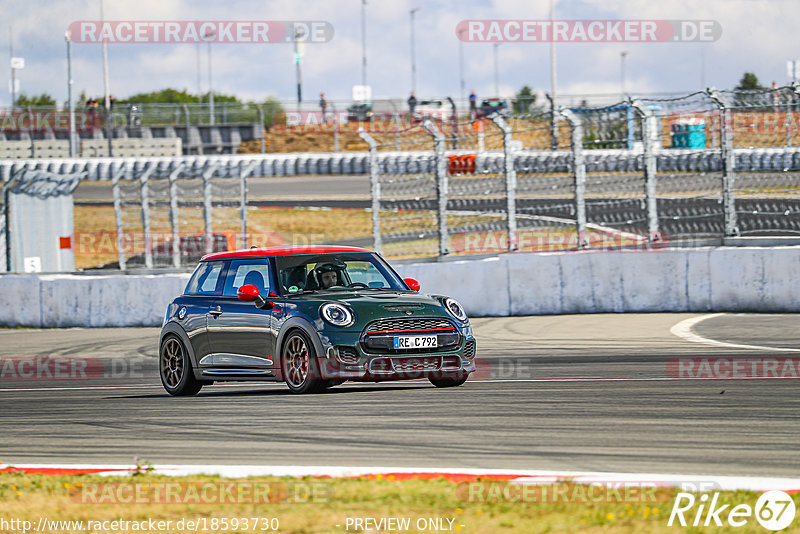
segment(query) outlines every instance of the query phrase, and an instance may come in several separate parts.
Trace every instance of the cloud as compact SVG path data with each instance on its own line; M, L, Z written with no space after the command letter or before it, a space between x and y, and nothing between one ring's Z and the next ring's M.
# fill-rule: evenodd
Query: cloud
M557 19L713 19L722 24L722 39L702 46L695 43L557 44L559 94L619 91L620 51L627 50L626 69L627 89L639 92L674 92L698 90L704 77L707 85L733 87L745 71L755 72L763 84L786 82L785 61L800 56L792 47L800 5L791 0L725 0L653 2L649 0L563 0L555 3ZM526 0L368 0L367 5L367 77L375 96L405 97L411 86L409 9L417 7L415 34L418 93L422 96L460 95L459 45L454 26L463 19L546 19L549 15L549 3ZM361 82L361 0L310 0L292 3L275 0L196 0L105 2L107 20L321 20L332 23L336 35L330 43L307 46L301 67L304 98L315 100L321 90L331 99L349 100L352 86ZM49 92L60 102L66 98L66 67L64 31L72 20L99 20L98 1L66 0L44 4L27 0L6 0L3 13L14 29L15 54L26 58L26 69L19 73L23 90L28 93ZM295 99L296 77L291 44L253 45L222 44L212 46L214 89L256 99L272 94L288 100ZM197 89L197 50L195 45L114 45L109 46L111 91L118 97L168 87ZM504 43L498 50L500 93L513 93L526 83L538 90L550 91L550 55L547 43ZM467 43L462 45L465 88L489 97L494 91L494 63L491 43ZM73 45L73 71L76 93L84 89L95 95L103 92L103 74L99 45ZM207 89L205 49L201 57L202 84ZM6 92L0 95L0 104L9 104Z

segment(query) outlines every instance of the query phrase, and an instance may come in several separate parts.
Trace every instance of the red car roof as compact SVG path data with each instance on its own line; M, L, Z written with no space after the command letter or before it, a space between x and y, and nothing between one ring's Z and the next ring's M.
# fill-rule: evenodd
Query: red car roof
M371 250L357 247L322 245L310 245L308 246L282 246L255 248L213 253L203 256L200 261L250 257L268 257L299 254L341 253L360 252L373 252Z

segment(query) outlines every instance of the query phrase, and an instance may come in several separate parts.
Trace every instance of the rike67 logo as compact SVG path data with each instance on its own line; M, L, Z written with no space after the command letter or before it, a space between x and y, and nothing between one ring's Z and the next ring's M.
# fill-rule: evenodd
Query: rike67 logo
M776 531L787 528L792 522L795 516L796 508L795 504L789 495L782 491L774 490L763 493L756 502L754 507L746 503L734 504L730 503L722 504L720 500L720 494L716 491L710 498L708 493L698 496L694 494L682 492L677 494L668 522L668 526L679 525L685 527L689 526L698 527L722 526L741 527L747 524L753 518L763 527L769 530Z

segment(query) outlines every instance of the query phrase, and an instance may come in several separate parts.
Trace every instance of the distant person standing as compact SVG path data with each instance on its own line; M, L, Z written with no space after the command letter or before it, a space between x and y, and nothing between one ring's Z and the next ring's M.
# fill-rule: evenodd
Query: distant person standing
M469 109L471 118L475 118L477 114L477 98L474 88L469 95Z
M320 95L319 105L321 109L322 115L322 122L324 123L326 120L326 111L328 104L323 91Z
M417 106L417 97L414 96L414 91L411 91L411 96L409 96L407 101L408 103L408 114L409 120L414 120L414 111Z

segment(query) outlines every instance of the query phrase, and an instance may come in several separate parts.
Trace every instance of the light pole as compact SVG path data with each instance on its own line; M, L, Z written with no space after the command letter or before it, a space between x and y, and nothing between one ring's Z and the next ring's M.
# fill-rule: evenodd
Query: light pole
M365 21L366 13L365 15L366 0L362 0L361 13L361 22L362 44L362 86L366 86L367 84L366 67L367 69L366 44L366 35L365 30L366 26Z
M494 63L494 78L495 96L499 96L498 70L498 49L501 43L493 43Z
M209 125L215 125L215 107L212 76L212 60L211 39L215 36L214 32L204 33L203 37L207 42L208 77L209 89Z
M705 47L703 43L700 43L700 47L701 69L701 89L704 90L706 89L705 72Z
M104 104L106 125L106 134L108 145L108 153L109 157L113 157L112 138L112 126L111 107L109 85L108 60L107 47L107 41L104 37L102 41L102 50L104 81ZM101 24L102 25L104 18L104 4L103 0L100 0Z
M68 135L69 145L69 153L70 157L75 157L76 153L75 146L75 127L74 106L72 98L72 91L73 81L71 71L71 44L70 33L68 30L65 34L65 38L67 51L67 64L68 86L68 110L69 130Z
M416 92L416 73L415 50L415 13L421 9L417 8L414 8L409 11L410 15L411 45L410 49L411 51L411 88L412 92Z
M552 30L554 23L554 8L555 0L550 0L550 26L551 30L550 39L551 85L551 95L548 97L551 105L551 117L550 126L551 148L556 151L558 145L558 116L556 112L557 106L557 81L556 58L556 48L554 36Z
M628 53L627 51L623 51L620 53L621 61L620 67L621 85L621 89L622 97L624 98L626 93L625 65L625 60Z
M196 60L197 82L198 98L202 98L201 64L201 44L197 42L196 49Z
M463 53L463 42L462 37L465 30L461 29L459 32L459 62L460 84L460 98L463 103L465 96L465 83L464 76Z
M302 54L300 47L299 39L303 36L303 30L299 27L295 27L294 32L294 56L296 68L297 101L298 105L298 112L300 109L300 104L302 100L301 62Z
M554 23L554 6L555 0L550 0L550 26L551 30L550 41L551 77L551 96L553 103L553 109L556 109L556 90L557 86L556 67L556 51L555 40L552 31Z
M16 101L16 71L14 58L13 43L13 26L9 26L9 46L10 56L11 78L11 98L12 96L11 107L13 111Z

